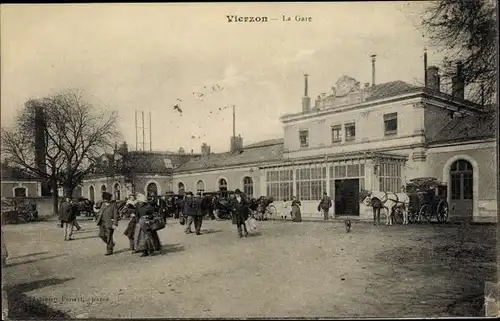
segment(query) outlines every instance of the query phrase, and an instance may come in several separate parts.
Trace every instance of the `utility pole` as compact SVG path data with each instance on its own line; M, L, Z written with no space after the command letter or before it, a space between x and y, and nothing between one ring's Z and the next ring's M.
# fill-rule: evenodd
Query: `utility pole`
M232 105L233 115L233 137L237 137L235 135L235 105Z
M145 135L144 118L144 111L142 111L142 150L145 151Z
M152 151L152 134L151 117L151 110L149 113L149 133L150 151Z
M135 110L135 134L136 148L136 152L138 149L138 134L137 117L137 110Z

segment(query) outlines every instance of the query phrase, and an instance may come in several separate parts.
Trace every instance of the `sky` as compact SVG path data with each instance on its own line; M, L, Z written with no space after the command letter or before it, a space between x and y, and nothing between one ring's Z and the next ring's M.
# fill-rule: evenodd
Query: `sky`
M98 106L119 112L119 128L131 149L136 148L135 111L139 112L139 127L143 110L147 137L149 131L149 112L151 116L152 149L159 151L177 151L180 147L198 152L202 143L210 144L212 152L228 151L232 130L232 104L236 111L236 134L241 134L244 144L283 137L283 128L279 118L282 114L300 112L304 86L304 73L309 74L309 96L313 99L321 93L329 93L339 77L346 74L363 83L371 82L371 54L376 54L376 83L402 80L412 84L423 83L423 49L429 44L418 28L419 15L426 2L337 2L333 3L304 3L102 4L60 5L1 5L1 124L8 127L27 99L44 97L66 89L83 89L85 99ZM225 15L262 16L278 19L263 23L229 23ZM312 22L282 21L282 15L312 17ZM428 47L429 64L438 63L439 54ZM145 137L145 146L149 150L149 138ZM142 129L139 129L139 140L142 145ZM174 110L176 104L183 111Z

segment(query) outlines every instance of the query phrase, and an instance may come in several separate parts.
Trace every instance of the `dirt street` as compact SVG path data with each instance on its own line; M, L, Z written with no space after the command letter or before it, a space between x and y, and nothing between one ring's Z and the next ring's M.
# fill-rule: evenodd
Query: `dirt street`
M2 226L9 254L8 266L3 269L3 280L8 293L10 317L167 317L405 317L482 316L484 281L496 281L495 258L496 235L494 226L474 225L464 234L457 225L372 226L366 223L354 223L351 233L347 233L341 223L306 222L300 223L272 221L260 222L258 232L246 238L238 239L235 228L229 221L204 221L202 235L185 235L177 221L169 221L167 228L159 232L165 250L155 256L143 258L128 251L128 239L122 234L127 222L121 222L115 237L117 245L113 256L104 256L105 244L98 238L95 222L81 221L83 230L75 233L75 241L63 242L63 229L57 227L55 221Z

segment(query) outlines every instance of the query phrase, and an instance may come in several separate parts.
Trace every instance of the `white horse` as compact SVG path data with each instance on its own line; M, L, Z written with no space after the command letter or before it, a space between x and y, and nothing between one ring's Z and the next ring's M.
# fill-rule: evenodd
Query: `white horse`
M405 193L399 193L376 191L372 191L363 199L363 203L367 206L372 206L372 199L378 199L387 211L386 220L386 225L392 225L393 219L392 214L394 213L393 210L397 207L401 207L403 215L403 225L408 225L408 211L410 200L409 196Z

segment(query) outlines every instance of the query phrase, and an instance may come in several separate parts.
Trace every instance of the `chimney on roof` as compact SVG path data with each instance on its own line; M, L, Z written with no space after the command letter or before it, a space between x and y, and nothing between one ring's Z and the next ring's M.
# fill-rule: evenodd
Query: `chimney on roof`
M452 77L452 94L453 98L457 98L462 100L464 99L465 87L463 71L463 64L460 60L459 62L458 60L457 65L456 75Z
M206 143L203 143L201 147L201 156L206 156L210 154L211 149L210 145L209 147Z
M376 55L374 54L371 55L372 67L372 86L376 85L375 84L375 69Z
M440 90L440 81L439 68L435 66L429 66L427 69L426 73L426 77L427 77L425 81L426 87L434 91L439 92Z
M243 151L243 140L241 136L241 134L239 134L238 137L231 137L231 147L230 152L233 153L239 153Z
M304 74L305 87L304 88L304 97L302 97L302 111L305 112L309 111L311 106L311 99L308 95L308 74Z

